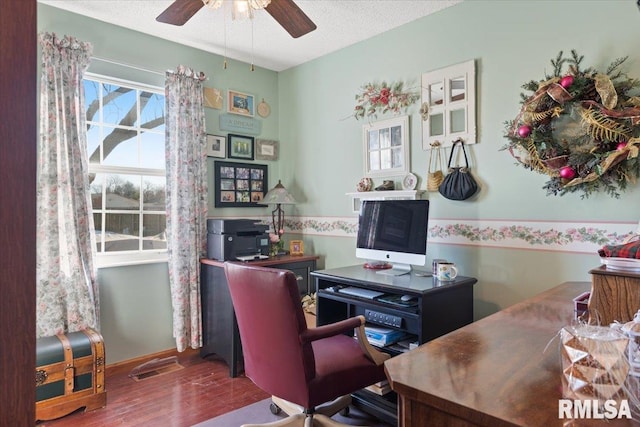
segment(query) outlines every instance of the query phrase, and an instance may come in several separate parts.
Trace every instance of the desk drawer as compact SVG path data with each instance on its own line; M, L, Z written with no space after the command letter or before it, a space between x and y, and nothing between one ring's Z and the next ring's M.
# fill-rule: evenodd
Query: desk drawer
M276 265L272 266L275 268L284 269L292 271L295 275L298 281L298 285L299 291L301 296L311 293L312 291L310 287L310 272L315 269L315 261L310 261L308 262L286 263Z

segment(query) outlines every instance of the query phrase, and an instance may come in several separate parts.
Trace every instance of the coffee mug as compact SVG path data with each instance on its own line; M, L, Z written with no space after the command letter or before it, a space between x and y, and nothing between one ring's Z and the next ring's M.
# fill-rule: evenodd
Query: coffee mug
M436 276L439 281L450 281L455 279L458 275L458 271L454 263L450 262L439 262L437 268L437 276Z

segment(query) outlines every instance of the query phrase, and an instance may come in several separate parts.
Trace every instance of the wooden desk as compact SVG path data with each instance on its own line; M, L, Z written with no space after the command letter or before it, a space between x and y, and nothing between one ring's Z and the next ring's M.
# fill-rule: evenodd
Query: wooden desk
M429 342L410 352L393 358L384 363L392 389L399 395L399 426L543 426L548 427L568 425L568 420L558 419L558 400L562 398L561 373L561 360L557 332L573 318L573 298L591 287L589 282L567 282L530 299ZM617 420L606 423L601 420L580 420L579 425L615 426L622 425L637 425L627 420Z
M230 377L236 377L238 373L238 362L242 361L241 343L234 311L224 271L224 261L201 259L201 293L203 345L200 350L200 355L204 357L215 353L228 363L230 370ZM311 255L299 256L283 255L263 260L251 261L251 265L291 270L296 275L301 295L310 293L310 273L316 269L316 262L320 257Z

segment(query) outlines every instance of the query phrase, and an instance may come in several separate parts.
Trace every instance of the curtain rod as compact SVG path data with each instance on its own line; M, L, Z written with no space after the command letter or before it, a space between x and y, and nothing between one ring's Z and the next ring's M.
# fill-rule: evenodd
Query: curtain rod
M98 57L92 55L91 59L108 63L112 64L126 67L140 71L146 72L162 76L165 76L165 73L152 70L132 65L112 60Z

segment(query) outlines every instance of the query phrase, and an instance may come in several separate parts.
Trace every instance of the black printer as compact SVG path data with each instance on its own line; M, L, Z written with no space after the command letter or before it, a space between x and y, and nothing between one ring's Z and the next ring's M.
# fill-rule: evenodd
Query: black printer
M269 236L267 231L269 226L260 223L256 220L244 219L207 219L207 258L222 261L243 259L241 260L246 260L252 257L258 259L268 257L269 249Z

